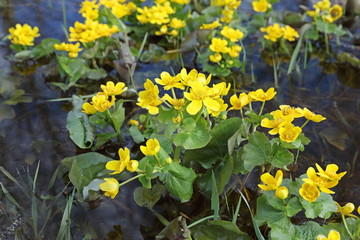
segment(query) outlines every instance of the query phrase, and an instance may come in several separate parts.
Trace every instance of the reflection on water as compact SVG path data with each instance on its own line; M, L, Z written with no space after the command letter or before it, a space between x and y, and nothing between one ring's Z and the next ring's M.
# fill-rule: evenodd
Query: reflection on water
M304 173L309 166L319 163L323 166L330 163L335 163L341 166L341 171L349 171L334 191L338 194L334 197L340 202L353 201L357 207L360 203L360 188L358 178L360 171L359 159L360 141L360 90L342 84L337 78L346 79L344 66L336 68L331 74L325 73L325 63L313 58L308 63L308 71L300 71L290 76L286 76L286 69L279 69L280 85L276 102L272 105L287 104L302 107L307 107L317 113L326 116L327 120L319 124L310 124L305 129L305 133L312 141L304 153L300 154L297 168L291 169L298 175ZM0 88L11 92L21 88L33 100L29 103L21 103L12 106L7 117L0 116L0 143L1 165L14 174L17 168L28 165L34 171L37 160L41 161L39 183L47 182L63 157L76 155L77 150L70 140L65 127L67 114L63 109L64 105L59 102L46 102L47 99L63 97L60 92L47 84L41 74L46 70L41 67L37 68L35 73L21 77L12 64L5 60L5 56L9 54L9 50L2 48L0 54ZM91 209L87 204L74 206L72 220L76 228L80 230L74 233L75 239L81 239L81 229L93 229L97 239L102 239L110 232L114 237L119 224L125 239L153 239L153 237L142 237L140 230L144 226L148 228L157 223L154 216L149 210L138 207L132 199L132 193L136 185L129 184L122 189L122 193L114 201L107 198L96 209ZM38 26L43 38L52 37L60 39L64 39L62 27L63 22L62 1L44 0L18 1L3 1L0 10L2 17L0 21L0 36L6 35L7 29L18 23L27 23L33 26ZM273 85L273 69L262 61L259 54L255 52L248 60L256 63L256 82L250 88L267 88ZM170 66L165 63L155 68L150 65L140 65L135 75L136 85L141 85L141 79L157 77L161 71L165 70L169 71ZM66 2L67 25L71 25L76 20L81 19L77 12L80 0ZM308 5L308 1L299 1L284 6L289 10L297 11L298 4ZM7 99L2 89L0 102ZM5 184L10 183L1 174L0 178ZM268 106L269 112L274 109ZM248 85L243 87L249 89Z

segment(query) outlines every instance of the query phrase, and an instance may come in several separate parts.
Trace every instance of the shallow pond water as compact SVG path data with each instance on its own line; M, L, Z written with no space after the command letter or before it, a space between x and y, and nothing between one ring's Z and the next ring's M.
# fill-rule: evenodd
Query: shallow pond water
M316 163L337 163L343 171L349 172L334 190L336 193L335 198L340 202L353 202L357 207L360 203L360 185L359 181L360 167L359 161L360 157L360 90L357 77L358 69L331 59L311 58L308 63L306 71L299 70L288 77L285 68L279 69L279 82L278 95L273 105L285 104L306 107L326 117L327 121L317 124L310 124L305 130L306 135L313 141L300 156L297 165L291 168L292 174L298 176ZM38 182L40 190L47 183L63 158L80 152L69 138L65 127L68 105L63 102L50 102L46 100L71 96L71 94L62 92L47 82L42 73L47 70L41 66L22 73L14 64L5 58L11 52L5 45L0 47L0 115L0 150L1 158L0 165L15 175L22 174L28 165L32 176L40 159L40 166ZM72 218L74 226L80 231L74 231L74 239L81 239L82 229L93 229L98 239L103 239L107 236L116 236L116 225L120 225L124 239L153 239L155 233L148 229L161 229L161 225L151 211L137 206L130 196L137 184L131 184L122 189L122 193L114 200L106 198L98 205L77 204L73 207ZM7 35L7 29L18 23L25 23L38 26L43 39L49 37L64 39L63 31L61 26L64 22L62 7L62 1L45 0L33 1L6 1L0 1L0 36ZM249 76L239 76L237 80L240 89L252 90L258 88L267 88L273 86L273 69L262 60L260 55L255 48L247 61L257 63L252 69L249 65ZM176 72L180 68L171 62L156 64L139 64L134 80L140 85L147 78L153 78L172 67ZM66 13L66 22L68 26L81 17L77 12L80 0L65 1ZM25 91L20 103L10 105L5 103L14 93L17 88ZM307 5L309 1L285 2L287 4L278 7L294 11L299 4ZM17 189L4 175L0 174L0 180L8 189L16 193ZM59 225L59 216L53 220L53 231ZM250 72L254 68L255 81L251 81ZM60 182L58 190L64 186ZM274 110L268 105L269 111ZM253 38L250 43L257 40ZM245 4L245 9L250 6Z

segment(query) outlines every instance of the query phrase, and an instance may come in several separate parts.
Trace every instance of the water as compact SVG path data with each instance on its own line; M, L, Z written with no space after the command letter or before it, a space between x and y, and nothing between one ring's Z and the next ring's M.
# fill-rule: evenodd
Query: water
M308 63L308 69L304 72L300 70L290 76L286 75L286 68L281 68L279 72L280 84L276 101L268 105L267 109L271 111L280 104L287 104L307 108L328 118L320 124L309 123L303 131L312 141L305 151L299 155L298 165L291 168L295 175L301 175L309 167L319 163L323 166L330 163L337 163L342 171L349 171L335 189L335 198L340 202L353 201L357 207L360 203L360 188L357 176L360 172L359 158L360 140L360 91L355 82L348 81L352 76L344 75L344 71L357 73L358 69L346 65L334 64L333 60L321 61L317 58L312 58ZM3 46L0 50L0 85L1 89L0 142L1 165L12 174L25 174L24 170L29 166L30 174L34 174L38 161L40 161L40 168L38 186L42 193L47 194L45 186L63 158L81 153L69 139L65 126L68 107L64 102L49 102L45 100L71 96L71 93L64 93L50 85L42 75L46 68L40 66L28 75L21 75L15 64L7 61L5 57L10 54L10 50ZM92 228L97 239L102 239L108 236L117 234L114 226L120 225L125 239L153 239L155 233L148 229L162 229L161 225L149 210L138 207L132 199L132 192L137 184L128 184L114 201L106 197L101 203L81 204L74 205L72 219L74 226L74 238L79 239ZM61 1L40 0L36 1L0 1L0 36L7 34L7 29L18 23L26 23L40 28L41 38L53 37L63 41L65 37L61 26L64 22ZM260 56L255 50L249 61L256 62L255 83L241 87L247 90L273 87L273 68L258 60ZM170 71L170 62L157 67L147 64L140 65L135 74L135 83L140 86L145 77L153 79L159 75L162 70ZM81 18L77 12L80 0L66 2L66 23L68 27ZM25 90L25 102L14 105L9 105L2 103L12 96L16 89ZM1 174L0 180L21 199L17 189ZM59 223L58 214L48 231L56 231ZM286 9L296 11L297 4L285 4ZM171 206L171 200L157 209L160 212L166 212L163 206ZM60 180L55 189L60 190L64 187ZM65 204L64 197L60 205ZM307 5L307 0L300 3Z

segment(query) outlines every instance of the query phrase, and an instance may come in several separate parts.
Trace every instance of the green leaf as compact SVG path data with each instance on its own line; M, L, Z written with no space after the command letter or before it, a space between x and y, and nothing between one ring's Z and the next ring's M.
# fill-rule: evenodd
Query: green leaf
M129 128L130 134L134 141L139 144L139 143L144 142L145 139L141 132L139 130L137 126L133 125Z
M181 202L185 202L189 200L193 193L193 183L196 177L196 175L193 169L182 166L179 163L173 162L172 163L164 166L161 170L160 180L164 182L166 187L169 192L173 194L181 200Z
M81 112L81 107L83 103L82 99L74 95L73 96L73 103L74 109L68 113L67 120L66 128L68 129L70 136L70 137L77 146L84 149L89 148L90 148L93 142L94 138L92 127L90 125L88 120L88 116L85 113Z
M198 162L205 168L211 168L212 165L218 161L224 161L224 159L228 154L228 141L235 133L238 130L241 123L241 118L229 118L214 127L211 131L211 141L204 147L200 149L188 151L185 152L184 161L188 163L193 161Z
M220 195L224 190L225 187L228 183L230 179L233 172L233 158L228 156L226 156L223 160L223 161L217 164L212 168L214 172L216 180L217 190L217 191ZM198 187L202 190L204 195L210 195L212 192L212 174L211 176L212 171L208 171L203 175L199 177L198 177L197 181Z
M307 221L306 223L298 226L295 226L295 231L296 231L295 235L293 239L295 240L314 239L319 235L322 234L327 236L328 235L328 231L327 231L323 228L317 223L312 221Z
M113 138L117 136L117 133L99 133L101 134L96 134L96 142L95 146L93 146L92 150L96 150L101 146L112 139Z
M206 125L206 122L204 123L205 120L201 119L197 122L195 126L194 125L194 120L190 118L187 118L189 119L185 122L186 118L184 121L184 125L180 132L175 136L174 140L174 144L177 146L182 146L186 149L196 149L201 148L207 145L211 139L211 135L209 130Z
M171 123L173 118L177 117L179 112L178 110L172 108L170 109L166 108L163 106L162 105L159 109L159 113L157 117L159 121L159 122L164 123Z
M56 39L50 38L46 38L41 41L41 43L34 47L31 51L31 57L37 59L41 58L54 52L54 44L60 44L60 41Z
M94 152L90 152L67 158L63 158L62 162L66 167L70 168L69 177L71 183L75 186L79 193L82 193L83 188L88 185L91 181L95 179L100 172L104 170L106 162L114 160L98 153Z
M347 240L360 239L360 220L358 217L357 219L353 218L346 218L346 222L349 230L350 232L353 236L353 238L352 239L349 235L343 222L337 223L330 223L326 225L322 226L327 229L328 229L328 231L324 231L321 233L327 236L329 230L334 230L338 231L340 233L341 237L342 240Z
M290 151L285 148L283 148L280 144L276 143L273 143L271 146L271 152L266 160L267 162L272 164L275 167L280 168L287 169L287 165L291 164L294 160L294 156L293 155Z
M305 210L305 213L306 217L310 218L314 218L319 217L326 219L330 217L333 213L337 212L338 209L335 203L330 194L321 192L320 196L317 200L313 202L309 202L303 198L300 198L300 202L303 206Z
M254 167L262 165L266 163L266 159L268 154L271 150L271 145L269 140L264 133L256 132L255 132L250 135L248 142L244 147L243 149L242 158L244 162L244 167L247 171L251 171Z
M151 187L151 180L153 173L154 167L156 164L156 160L152 157L145 157L139 161L139 165L138 167L139 169L144 171L146 175L139 177L139 181L142 183L143 187L150 189Z
M251 239L247 234L240 231L238 227L234 223L227 221L219 220L214 221L202 223L195 226L191 228L193 237L194 237L194 240L212 240L216 239L227 240L249 240Z
M153 207L161 197L161 196L165 189L165 186L161 184L156 184L151 188L153 189L147 189L143 187L138 187L135 189L133 194L135 202L140 206L143 207L153 208Z
M289 200L286 206L286 210L288 218L293 216L302 210L303 208L300 202L298 197L293 197L293 198Z
M113 126L116 132L120 132L120 129L125 119L125 107L124 109L123 105L121 101L116 107L116 111L111 113L112 123L113 121Z
M256 209L256 215L255 217L256 221L260 226L266 223L267 224L271 222L275 222L280 220L285 217L286 219L287 217L285 213L285 212L275 208L269 203L268 198L266 194L261 195L257 200Z
M87 59L93 59L96 55L98 51L99 47L99 43L97 40L94 45L94 46L91 47L86 49L81 55L82 58Z
M269 222L269 226L271 229L270 235L272 240L279 240L290 239L294 239L295 233L295 228L293 224L291 224L290 220L286 217L283 218L277 221L273 221Z
M215 211L214 212L214 220L218 220L219 218L219 207L220 209L219 194L217 188L214 172L212 170L212 174L211 176L212 182L211 180L212 185L211 206L211 210Z

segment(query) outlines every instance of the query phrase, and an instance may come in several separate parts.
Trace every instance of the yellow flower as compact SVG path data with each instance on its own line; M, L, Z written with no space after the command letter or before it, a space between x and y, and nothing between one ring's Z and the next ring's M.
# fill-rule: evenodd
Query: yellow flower
M266 0L260 0L258 1L254 1L252 2L253 10L256 12L265 12L272 7L270 3Z
M160 28L160 30L155 32L155 35L159 36L163 35L168 34L168 29L167 25L162 25Z
M178 117L172 118L172 121L177 124L180 123L181 123L182 118L179 116Z
M259 187L264 190L267 191L275 190L279 188L282 182L283 178L283 173L281 170L277 170L275 177L275 178L269 173L265 173L260 176L261 181L265 183L267 185L258 184L258 188Z
M213 84L212 88L217 89L216 96L213 96L213 98L215 97L226 96L228 93L230 89L231 85L230 82L226 87L226 83L225 82L221 82L217 84Z
M224 26L220 33L227 38L232 42L235 42L243 38L244 37L244 33L237 29L234 29L227 26Z
M319 8L315 8L315 10L307 11L306 10L306 14L313 18L319 16L320 12L320 9Z
M222 57L223 56L219 53L217 52L209 56L209 60L212 62L217 63L221 61Z
M116 83L116 86L113 81L109 81L105 84L107 85L102 85L100 86L101 88L104 92L105 93L110 96L115 95L119 95L126 91L127 89L127 87L125 87L125 83L121 82Z
M223 99L219 98L215 99L215 101L219 103L220 106L219 109L220 110L214 111L208 108L207 110L209 114L210 114L215 117L219 116L221 112L226 111L226 110L228 106L228 104L225 104Z
M340 18L343 14L343 10L341 6L337 4L330 8L329 13L322 16L322 17L325 22L330 22L330 23L335 21Z
M282 199L286 199L288 197L289 191L286 187L282 186L282 187L277 188L275 192L276 197Z
M176 28L174 29L179 29L185 27L186 25L185 21L175 18L172 18L170 24L169 22L169 27Z
M266 28L260 28L260 31L263 32L268 33L263 37L266 39L275 42L283 36L283 30L278 23L273 24L275 25L271 25Z
M250 92L249 95L253 100L254 101L260 101L264 102L273 99L277 92L275 92L274 88L270 88L265 92L261 89L259 89L254 92Z
M247 94L245 93L241 93L238 98L236 94L230 97L230 104L233 106L228 110L239 110L241 109L248 104L251 100Z
M318 8L322 11L325 11L329 9L331 5L331 4L330 0L324 0L317 2L314 6L314 8Z
M279 130L279 136L281 140L289 143L293 142L297 139L299 135L302 131L303 130L299 127L294 127L292 123L288 122L286 122Z
M228 23L230 23L232 21L232 17L234 13L234 11L230 9L225 9L221 11L221 12L223 16L220 20L223 22Z
M184 85L180 82L180 76L174 76L174 77L169 74L169 73L164 71L164 72L161 73L160 76L161 79L157 78L155 78L156 83L157 83L164 86L164 90L168 90L172 88L178 88L183 90L184 89Z
M109 97L107 94L103 93L98 93L98 94L92 97L92 103L95 109L100 112L104 112L105 111L114 105L115 101L115 97L113 96L111 96L111 100L109 102Z
M211 79L211 74L207 77L202 73L197 73L199 72L195 69L192 69L188 74L187 71L184 67L179 74L181 78L181 82L186 86L191 86L188 84L191 84L193 82L200 82L204 85L208 85Z
M154 115L158 114L159 110L158 106L163 103L162 102L159 98L159 91L158 86L154 85L151 81L152 80L147 79L147 80L144 84L144 86L145 90L140 92L137 105L148 110L150 114Z
M136 5L132 2L127 2L129 3L123 4L117 3L111 8L112 12L117 18L121 18L132 14L136 9Z
M342 207L336 202L335 202L338 208L338 213L342 214L342 215L351 217L355 218L359 218L358 217L352 214L351 213L355 210L355 206L354 204L350 202L346 204Z
M102 37L107 37L119 31L119 30L114 24L111 28L106 24L99 23L98 21L94 21L89 19L84 22L86 23L75 22L74 27L69 27L70 35L69 41L71 42L75 41L84 42L92 42Z
M230 57L234 58L238 57L242 49L242 47L238 45L233 45L232 47L231 45L229 52L227 53L231 56Z
M158 3L150 8L146 6L143 8L137 8L138 15L136 16L139 21L140 22L144 24L149 23L158 25L162 25L166 24L170 22L170 17L169 15L174 13L176 11L170 6L170 2L166 1L163 3Z
M15 28L13 27L9 29L10 36L8 38L11 40L12 44L28 46L33 46L34 44L34 38L40 36L38 27L36 27L32 28L30 25L26 24L22 25L16 23Z
M147 146L140 146L140 149L143 154L147 156L153 156L157 154L160 150L160 145L157 139L155 138L153 139L151 139L147 140L146 145Z
M229 48L227 47L228 41L224 39L217 38L213 38L209 47L211 51L216 52L225 53L229 52Z
M183 5L187 4L191 1L189 0L170 0L173 2Z
M116 4L119 2L116 0L99 0L99 4L105 6L109 8L111 8Z
M200 28L201 29L213 29L218 27L221 26L221 23L217 20L213 22L208 24L202 24Z
M171 97L167 94L165 94L163 98L164 99L170 103L170 104L174 106L174 108L178 110L182 110L182 108L186 103L184 99L175 99Z
M316 167L319 172L318 171L317 175L328 179L331 181L338 181L347 173L346 171L341 173L336 173L338 170L339 169L337 165L335 164L330 164L326 166L326 170L324 171L316 162Z
M323 235L322 234L317 236L316 239L317 240L340 240L341 238L340 233L334 230L330 230L328 234L328 237L327 237Z
M78 56L78 52L82 51L82 48L80 48L80 44L79 42L75 44L68 44L63 42L60 44L54 44L54 48L59 51L66 51L68 52L68 56L72 58L76 58Z
M357 209L358 214L360 215L360 205Z
M106 169L115 171L109 174L117 174L122 172L125 168L126 167L128 171L132 172L137 170L138 162L139 161L134 160L130 160L130 152L128 148L120 148L118 151L118 152L120 159L120 160L108 161L105 167Z
M293 28L287 25L283 28L283 38L289 41L295 41L295 38L299 38L299 35L297 31Z
M190 88L191 86L190 92L185 92L184 94L185 98L186 98L192 102L187 106L186 110L189 114L193 115L197 114L202 108L204 104L209 110L214 111L219 111L220 107L220 104L209 96L216 94L217 90L204 85L200 82L199 81L197 82L191 82L190 84Z
M79 14L80 12L84 18L89 19L96 19L99 17L99 13L98 8L99 10L99 5L95 3L97 2L95 1L83 1L81 4L81 9L79 10Z
M321 191L326 193L333 194L336 192L331 191L329 188L335 187L338 183L339 180L338 179L334 179L332 180L328 178L320 176L317 175L315 170L313 167L309 167L306 173L308 178L301 179L305 182L319 187Z
M83 104L82 107L83 110L81 111L87 114L93 114L97 112L96 108L91 104L87 102Z
M288 105L280 105L279 107L283 115L283 116L287 116L290 115L295 118L303 117L302 113L301 113L295 109L295 108Z
M302 114L305 118L314 122L320 122L326 119L326 118L319 114L316 114L311 111L305 107L304 109L298 108L295 109Z
M115 198L119 191L120 184L119 183L115 178L104 178L105 182L99 184L100 189L105 192L104 195L107 196L111 197L113 199Z
M139 126L139 121L132 119L130 119L128 123L130 124L128 125L134 126L132 125L136 126Z
M301 197L302 197L306 200L310 202L314 202L320 196L320 192L318 188L314 185L309 183L303 183L301 188L299 189L299 193Z
M268 133L272 135L278 134L279 133L279 129L283 127L286 123L291 123L294 119L294 117L290 115L286 116L283 115L280 109L275 111L274 111L270 114L273 116L273 120L270 120L267 118L262 119L261 124L262 127L268 128L272 128Z

